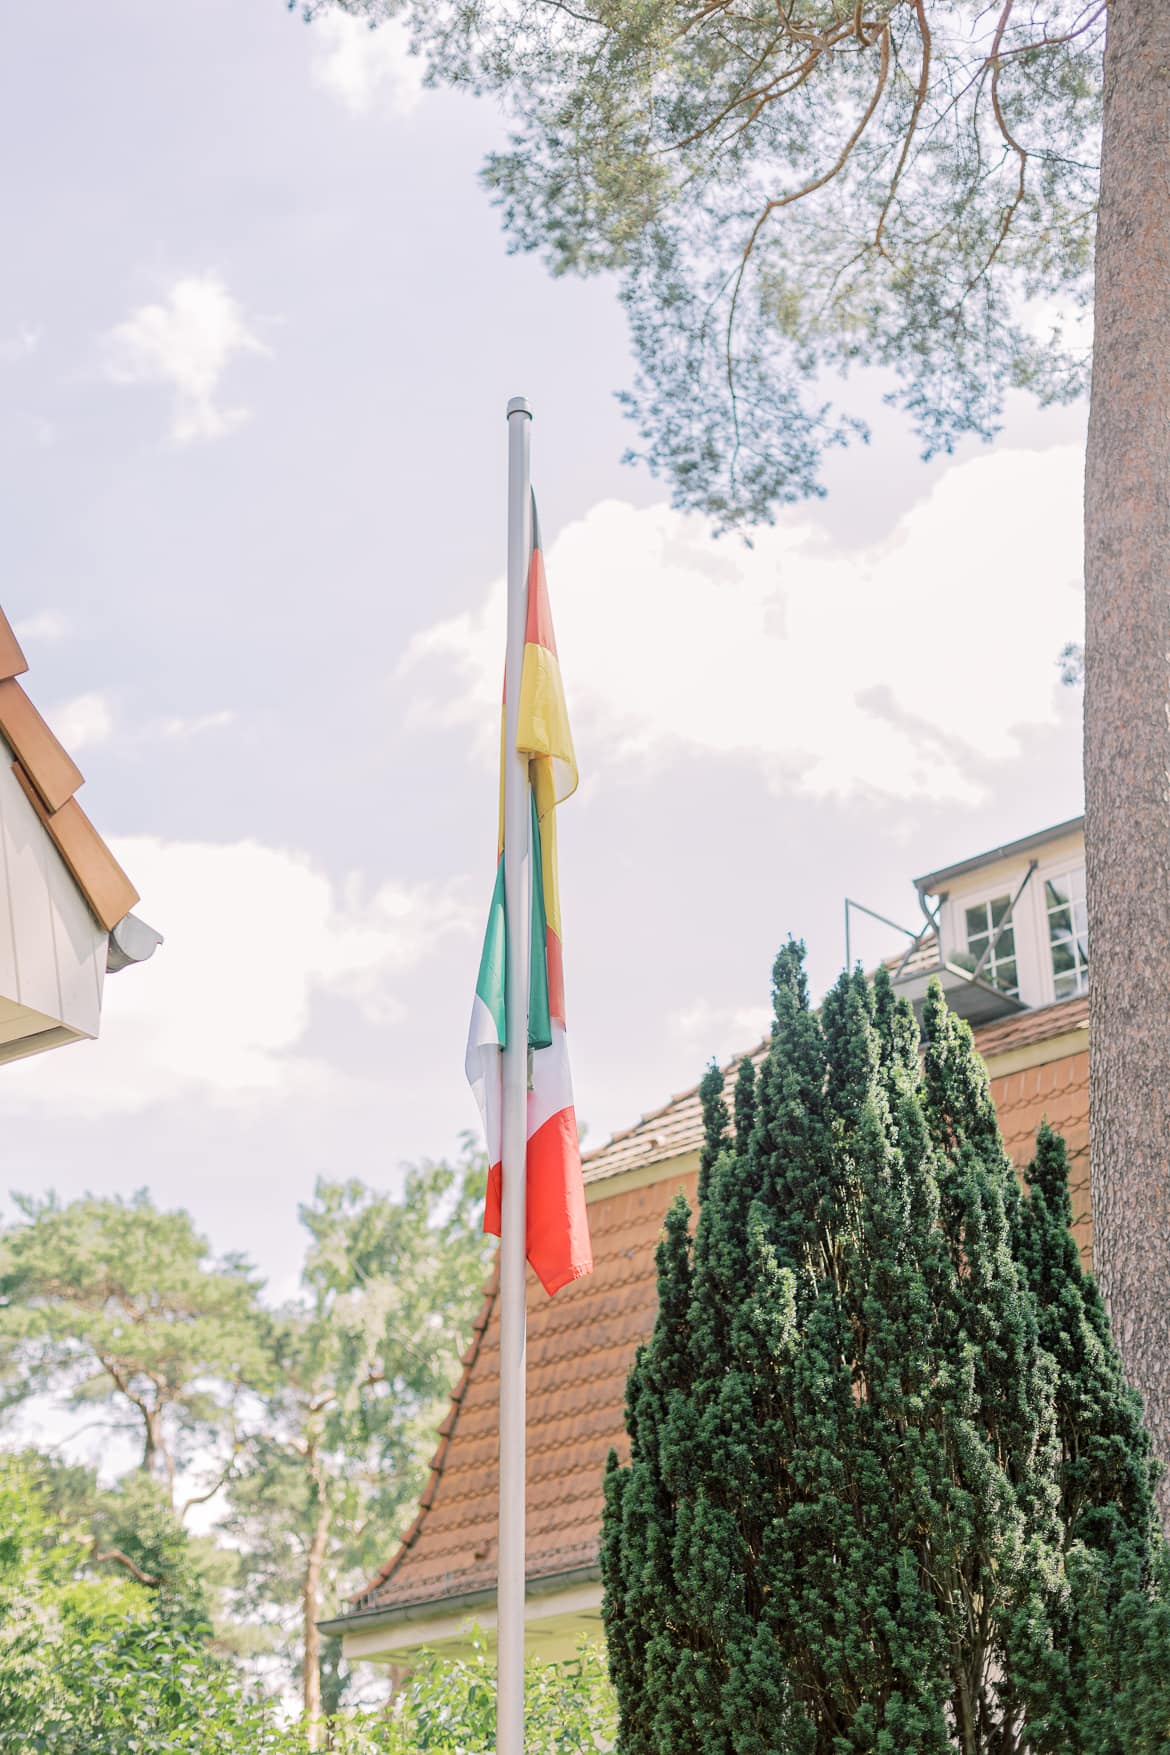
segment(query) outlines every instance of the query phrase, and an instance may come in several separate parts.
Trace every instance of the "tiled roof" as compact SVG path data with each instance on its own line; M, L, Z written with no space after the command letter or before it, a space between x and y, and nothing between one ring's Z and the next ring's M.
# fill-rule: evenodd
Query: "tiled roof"
M903 977L935 970L939 965L939 944L937 931L925 931L920 941L885 959L884 966L894 975Z
M999 1022L986 1025L978 1032L977 1039L980 1052L986 1060L1045 1041L1075 1030L1088 1030L1088 996L1084 995L1013 1015Z
M605 1194L594 1191L589 1210L596 1271L549 1299L528 1274L528 1577L534 1582L597 1567L604 1461L611 1446L625 1457L624 1397L627 1374L637 1347L650 1333L656 1309L655 1246L667 1208L680 1187L693 1203L698 1175L692 1158L703 1138L697 1087L685 1092L590 1154L585 1179L592 1185L647 1166L663 1164L661 1176ZM384 1571L355 1599L350 1613L369 1616L384 1610L441 1609L444 1602L495 1589L499 1311L493 1282L464 1362L417 1518ZM1036 1128L1045 1115L1065 1134L1071 1154L1075 1228L1083 1250L1088 1251L1088 1057L1086 1045L1049 1063L993 1078L992 1087L1009 1153L1020 1167L1031 1157ZM1087 1002L1073 999L981 1030L976 1039L985 1056L1062 1036L1084 1020Z
M667 1205L679 1185L694 1199L695 1175L620 1193L590 1208L595 1272L548 1298L530 1272L528 1276L528 1482L527 1549L529 1579L541 1579L596 1566L604 1461L611 1445L626 1453L622 1414L626 1378L634 1350L653 1324L656 1300L654 1249ZM499 1312L493 1285L456 1390L419 1515L388 1567L352 1604L358 1613L424 1603L432 1605L495 1585Z
M587 1186L630 1170L673 1159L699 1149L704 1134L697 1085L671 1098L669 1103L645 1115L632 1127L612 1136L607 1143L583 1155L584 1178ZM758 1063L762 1059L768 1045L766 1041L747 1051L747 1055ZM738 1055L722 1069L726 1078L745 1056Z
M28 670L27 662L9 622L0 609L0 733L14 755L13 770L99 924L108 932L120 923L138 900L138 894L74 797L85 779L49 728L16 678Z
M636 1125L612 1136L610 1140L583 1157L586 1185L699 1150L704 1135L697 1085L673 1097L669 1103L644 1115ZM1016 1014L1002 1022L982 1027L976 1035L980 1051L987 1058L1036 1043L1087 1025L1087 996ZM766 1041L746 1051L758 1063L767 1048ZM723 1070L730 1074L744 1056L739 1054Z

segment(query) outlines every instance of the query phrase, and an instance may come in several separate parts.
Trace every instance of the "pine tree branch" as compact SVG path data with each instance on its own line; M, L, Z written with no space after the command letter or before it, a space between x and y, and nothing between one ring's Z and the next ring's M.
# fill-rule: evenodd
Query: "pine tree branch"
M95 1564L100 1564L112 1561L124 1567L139 1583L151 1588L157 1588L161 1582L159 1577L147 1573L129 1556L121 1549L115 1546L100 1550L96 1538L92 1545L92 1557Z
M928 92L931 61L932 36L926 16L923 0L915 0L915 9L918 21L922 48L920 75L913 107L891 183L880 214L873 241L875 249L888 258L882 242L882 233L906 166Z
M863 136L881 100L887 82L890 59L890 33L888 24L882 29L879 73L874 91L860 120L831 168L798 189L769 201L758 216L743 251L735 277L726 330L726 375L731 406L734 442L731 468L733 472L741 441L734 371L733 334L737 306L748 264L764 226L772 214L808 196L832 181L841 171Z

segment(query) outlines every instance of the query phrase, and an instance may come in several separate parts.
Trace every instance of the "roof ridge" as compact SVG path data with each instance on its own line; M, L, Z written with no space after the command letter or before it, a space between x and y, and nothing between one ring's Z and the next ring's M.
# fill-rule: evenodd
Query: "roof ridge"
M692 1086L672 1096L665 1104L642 1115L638 1122L626 1129L614 1132L601 1144L582 1154L582 1163L586 1164L599 1157L612 1146L635 1135L640 1128L666 1115L683 1103L699 1095L702 1079ZM746 1059L756 1060L768 1048L771 1036L764 1038L753 1048L736 1053L719 1068L724 1080L734 1068Z

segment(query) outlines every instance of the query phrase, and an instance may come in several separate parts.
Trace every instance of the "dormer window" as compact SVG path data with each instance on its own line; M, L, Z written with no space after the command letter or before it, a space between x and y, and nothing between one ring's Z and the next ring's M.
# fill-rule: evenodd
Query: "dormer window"
M901 928L912 942L906 954L892 960L895 987L921 1009L932 977L938 979L952 1008L975 1025L1006 1019L1023 1010L1072 1001L1088 990L1088 947L1083 820L1073 819L956 863L914 881L928 925L917 933Z
M1045 878L1045 903L1055 996L1058 1001L1086 992L1088 985L1088 930L1084 867L1076 867L1062 874Z
M962 960L971 970L978 970L979 979L1014 997L1018 994L1018 981L1014 925L1011 919L1011 896L1006 894L966 907L965 914L967 956Z

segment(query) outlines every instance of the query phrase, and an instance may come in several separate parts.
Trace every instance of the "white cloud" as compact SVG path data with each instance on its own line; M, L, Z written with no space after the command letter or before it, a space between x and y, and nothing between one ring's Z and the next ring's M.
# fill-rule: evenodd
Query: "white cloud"
M21 619L14 624L14 630L19 640L56 642L69 638L73 632L73 624L62 611L46 610Z
M16 364L30 357L39 348L42 332L38 327L22 323L14 334L0 338L0 364Z
M1019 728L1056 722L1057 654L1081 623L1080 451L1068 446L1039 451L996 451L951 468L885 539L864 550L837 551L814 526L796 516L760 536L754 550L709 540L702 525L660 505L640 510L616 501L602 502L557 536L547 557L561 659L579 744L594 761L664 761L695 748L755 759L773 787L818 795L879 794L974 801L985 792L987 761L1017 754ZM416 721L480 723L489 760L503 654L503 583L496 581L481 606L416 635L398 671L417 685L410 713Z
M671 1032L691 1049L717 1057L722 1063L746 1044L753 1046L768 1036L772 1013L768 1006L716 1006L705 1000L699 1000L672 1015L668 1021Z
M107 336L106 373L112 381L125 384L161 384L174 391L170 431L176 443L221 437L248 418L249 410L242 405L226 406L219 401L220 381L237 354L268 352L250 329L238 302L215 273L206 273L177 279L162 303L143 305Z
M293 1090L335 1091L346 1082L344 1066L311 1057L303 1046L315 994L333 994L355 1003L367 1028L399 1017L398 983L442 947L451 933L474 935L480 918L443 885L387 883L373 889L356 876L338 887L307 855L247 841L221 845L130 837L113 841L114 852L144 897L136 911L164 934L165 941L149 962L107 978L100 1044L73 1047L6 1068L5 1102L70 1110L134 1111L177 1098L279 1099Z
M312 71L314 80L357 116L366 116L381 108L401 117L416 109L423 91L421 62L410 54L406 24L394 18L372 30L364 19L336 10L321 15L310 28L315 55Z
M179 740L201 735L206 732L227 728L236 722L237 714L233 709L222 709L204 714L187 717L173 717L163 722L161 728L163 737Z
M72 755L84 748L106 741L114 731L114 718L107 697L91 691L47 711L46 718L63 745Z

